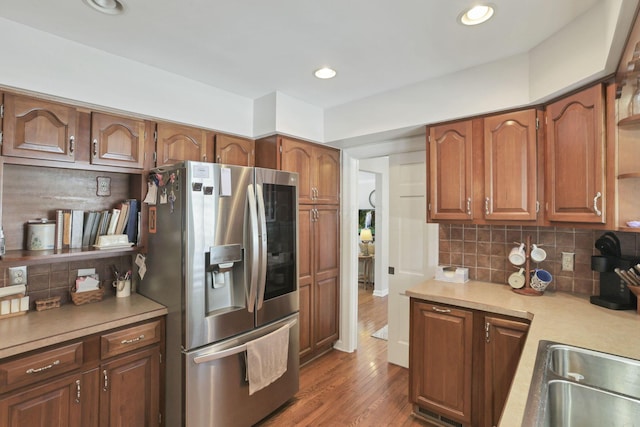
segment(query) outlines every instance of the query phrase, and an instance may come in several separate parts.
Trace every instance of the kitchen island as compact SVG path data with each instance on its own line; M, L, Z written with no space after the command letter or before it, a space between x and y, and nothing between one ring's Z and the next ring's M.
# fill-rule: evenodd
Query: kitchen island
M590 304L588 298L560 292L546 292L541 296L527 296L515 293L509 285L471 281L464 284L451 283L434 280L429 280L406 291L406 295L418 299L530 320L530 325L528 334L499 425L504 427L522 425L523 418L537 353L539 340L555 341L628 357L640 360L640 316L634 311L615 311Z

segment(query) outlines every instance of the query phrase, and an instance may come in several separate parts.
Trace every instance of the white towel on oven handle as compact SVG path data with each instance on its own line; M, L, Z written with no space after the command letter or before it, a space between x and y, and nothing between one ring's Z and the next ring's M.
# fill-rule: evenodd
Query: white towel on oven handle
M247 373L249 385L249 396L273 383L287 371L289 343L289 325L285 325L280 328L264 336L251 341L246 344L247 350Z

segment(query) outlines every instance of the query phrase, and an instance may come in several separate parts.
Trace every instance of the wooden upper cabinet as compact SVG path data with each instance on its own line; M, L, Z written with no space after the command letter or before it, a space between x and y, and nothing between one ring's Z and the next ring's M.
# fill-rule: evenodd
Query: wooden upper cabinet
M215 134L215 162L225 164L244 166L255 166L255 145L254 140L221 134Z
M472 173L473 126L471 120L429 127L428 139L429 167L429 217L433 220L471 220L473 216L472 207L473 188L472 183L473 178Z
M142 169L145 137L145 125L144 121L93 112L91 116L91 163L100 165L121 166Z
M187 160L198 161L213 161L213 152L209 153L209 144L207 144L207 136L208 132L202 129L180 125L167 123L157 123L157 140L156 145L157 155L156 166L160 166L172 164Z
M75 156L78 117L76 108L67 105L11 94L4 94L4 128L2 150L2 155L36 159L53 160L67 162L75 162Z
M299 203L339 204L340 175L340 154L339 150L317 146L313 144L281 137L281 170L299 173L299 183L298 187Z
M485 195L483 201L483 210L484 218L488 220L518 220L523 221L536 220L537 214L536 204L537 200L536 122L536 110L524 110L515 112L488 117L484 119L484 183Z
M601 84L592 87L548 105L546 112L547 135L546 142L546 204L547 220L554 221L585 223L605 223L605 203L606 195L604 163L605 159L604 118L603 104L604 92Z

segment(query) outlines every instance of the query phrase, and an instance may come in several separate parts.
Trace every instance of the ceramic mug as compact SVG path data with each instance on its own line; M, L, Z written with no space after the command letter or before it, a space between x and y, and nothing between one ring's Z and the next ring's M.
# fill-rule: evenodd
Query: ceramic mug
M131 280L118 280L113 282L113 287L117 288L116 289L116 297L126 297L130 296L131 290Z
M515 289L519 289L523 287L525 285L525 281L524 268L520 268L518 272L515 272L510 275L508 279L508 282L511 287Z
M544 261L546 259L547 255L545 250L539 247L535 244L533 244L532 247L530 255L532 260L537 263Z
M552 280L552 275L548 271L540 269L536 269L533 274L531 278L530 284L531 288L541 292L545 290Z
M512 248L508 257L509 261L513 264L517 266L523 265L525 263L526 259L525 248L524 250L525 244L523 243L518 246Z

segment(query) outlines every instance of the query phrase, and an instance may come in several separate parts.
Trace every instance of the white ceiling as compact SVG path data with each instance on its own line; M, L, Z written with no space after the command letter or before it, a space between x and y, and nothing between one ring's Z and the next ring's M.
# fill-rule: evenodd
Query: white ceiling
M277 91L319 107L328 108L528 51L602 0L491 0L497 9L494 18L487 23L474 27L463 27L455 19L462 10L476 2L472 0L326 0L322 2L306 0L174 0L123 0L126 12L118 17L98 13L79 0L0 0L0 16L25 25L117 55L138 61L252 99ZM313 70L326 65L334 67L339 73L333 80L321 81L312 76Z

